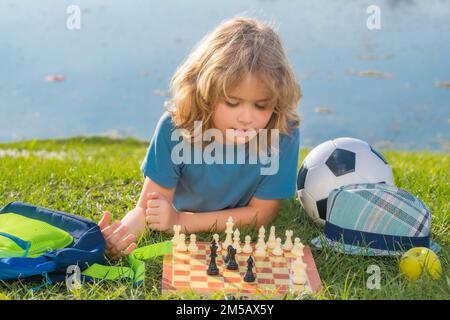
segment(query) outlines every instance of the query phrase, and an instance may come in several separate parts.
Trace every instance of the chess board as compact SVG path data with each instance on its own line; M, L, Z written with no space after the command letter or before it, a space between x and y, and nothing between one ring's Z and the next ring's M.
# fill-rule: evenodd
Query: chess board
M305 245L303 260L306 265L307 283L303 285L294 284L292 280L293 272L290 267L295 258L291 253L286 252L281 256L275 256L271 254L269 248L265 257L256 257L253 250L252 256L255 262L254 273L257 279L252 283L246 283L243 279L247 269L247 261L249 254L241 253L235 255L239 266L239 270L227 270L223 261L227 250L221 249L216 259L219 275L213 276L207 275L206 271L209 264L210 244L206 242L197 242L199 250L195 253L173 251L173 253L165 256L163 264L162 294L174 292L192 291L204 295L211 295L219 293L241 297L256 298L260 297L279 298L289 292L295 294L306 292L319 292L322 288L321 281L309 247Z

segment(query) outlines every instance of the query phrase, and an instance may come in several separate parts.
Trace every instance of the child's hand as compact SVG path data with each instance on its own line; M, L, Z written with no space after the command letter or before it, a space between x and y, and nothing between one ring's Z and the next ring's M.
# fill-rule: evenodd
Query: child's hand
M128 229L126 225L122 225L121 221L116 221L110 225L111 215L107 210L98 224L101 230L103 236L106 242L106 246L105 253L107 257L113 260L116 260L131 253L137 246L135 242L137 238L132 234L127 234Z
M146 221L150 228L154 230L165 231L170 231L174 225L178 223L178 219L179 215L175 208L173 207L171 202L163 195L157 192L153 192L149 194L148 193L147 198Z

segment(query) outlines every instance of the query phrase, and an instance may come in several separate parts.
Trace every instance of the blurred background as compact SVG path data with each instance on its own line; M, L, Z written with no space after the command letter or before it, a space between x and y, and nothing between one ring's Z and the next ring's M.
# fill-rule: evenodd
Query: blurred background
M98 0L94 1L0 0L0 142L47 138L60 138L78 135L107 135L113 137L133 136L148 141L163 110L164 101L168 99L168 87L171 76L201 38L223 20L239 14L249 15L271 22L276 26L303 92L303 98L298 108L302 118L301 131L301 147L312 147L328 139L346 136L362 139L380 148L450 151L450 1L425 0L357 1L341 0L329 1L249 0L205 1L166 0L138 1ZM367 21L371 14L365 12L371 4L380 7L381 29L369 30ZM71 14L66 12L70 4L80 7L80 28L71 30L66 23Z

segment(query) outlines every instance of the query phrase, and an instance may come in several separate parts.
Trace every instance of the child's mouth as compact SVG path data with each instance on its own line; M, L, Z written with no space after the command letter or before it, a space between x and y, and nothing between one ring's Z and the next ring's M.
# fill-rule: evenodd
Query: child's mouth
M254 135L255 131L254 129L239 129L233 128L235 136L242 137L248 136L250 137Z

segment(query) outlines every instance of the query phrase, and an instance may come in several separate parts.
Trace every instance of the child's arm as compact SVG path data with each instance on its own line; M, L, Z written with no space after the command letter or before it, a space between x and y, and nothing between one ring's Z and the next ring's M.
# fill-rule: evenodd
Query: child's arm
M226 222L231 215L237 226L253 225L257 228L263 225L269 224L276 216L281 205L281 200L263 200L253 197L247 206L239 208L228 209L210 212L202 212L198 213L188 212L180 212L179 215L178 224L182 226L183 233L194 233L207 231L214 226L217 231L222 231L226 229Z
M128 233L131 233L138 237L145 231L146 225L146 211L148 204L148 194L151 194L152 192L156 192L164 196L171 204L173 199L175 188L166 188L162 187L147 177L146 176L144 183L138 202L135 208L128 213L122 220L122 224L126 225L128 228Z
M207 231L213 228L219 232L225 229L227 220L231 215L237 226L252 225L258 228L271 222L275 217L281 204L281 200L261 200L253 197L247 206L239 208L228 209L209 212L178 212L173 208L170 200L161 194L148 194L149 205L146 211L147 219L150 228L155 230L171 232L174 224L178 224L182 226L182 231L186 233L194 233Z
M114 259L119 258L132 252L136 247L136 239L145 231L146 225L146 220L147 194L154 192L158 192L172 201L175 188L169 189L161 187L157 184L148 178L146 178L136 207L127 213L125 217L120 221L116 221L111 224L111 215L109 212L105 212L99 223L99 225L106 242L106 248L105 252L108 257Z

